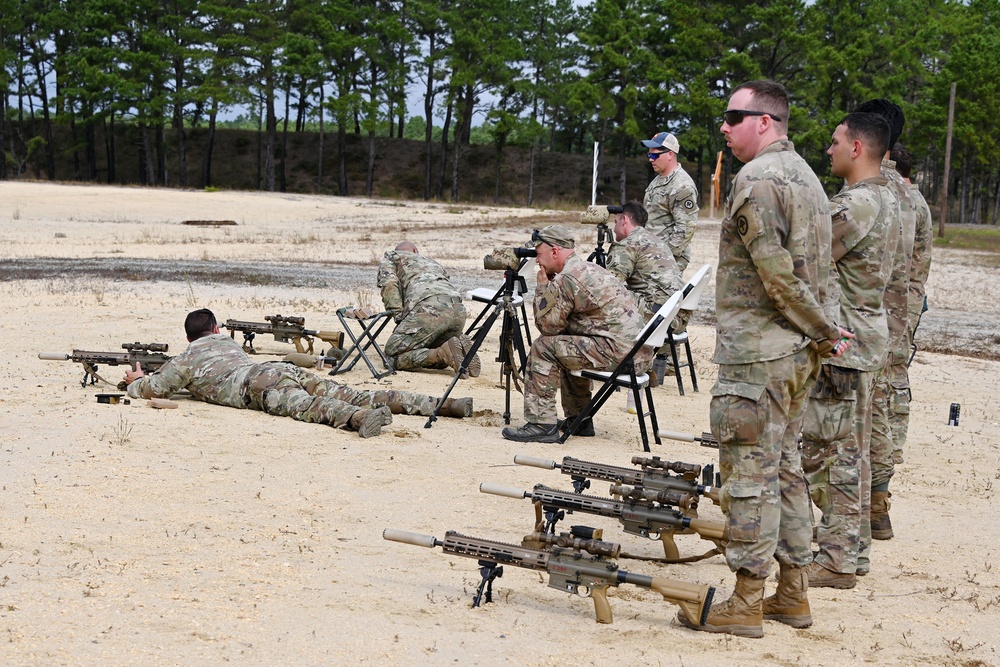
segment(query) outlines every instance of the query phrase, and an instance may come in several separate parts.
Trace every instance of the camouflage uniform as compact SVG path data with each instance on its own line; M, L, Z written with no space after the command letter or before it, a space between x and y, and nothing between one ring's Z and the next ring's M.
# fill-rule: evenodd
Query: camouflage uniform
M889 179L900 205L899 225L900 229L899 243L893 255L893 266L890 280L885 291L884 302L888 317L889 341L889 356L885 366L878 375L873 394L871 449L871 490L886 491L893 472L892 454L893 450L893 435L890 416L894 406L906 405L908 410L909 386L906 364L909 353L907 340L910 261L914 246L916 214L909 187L895 169L895 162L883 159L881 174ZM860 570L868 567L868 556L871 544L870 525L866 520L870 515L870 497L867 506L863 503L862 543L858 561ZM867 536L863 530L867 526Z
M691 260L690 244L694 235L699 209L697 202L697 190L692 179L683 168L679 165L667 176L657 175L650 183L645 192L643 203L649 217L645 228L657 235L670 248L681 275Z
M561 272L552 281L537 286L534 301L535 319L539 334L532 344L528 357L524 390L524 414L526 422L537 424L557 424L556 391L560 387L564 416L576 416L586 407L591 397L591 381L570 375L569 371L582 369L613 370L631 349L643 326L643 321L635 302L618 279L596 264L587 262L574 253L568 257ZM652 350L644 348L636 357L637 370L644 372L652 357Z
M343 429L356 411L393 403L401 405L407 414L431 415L436 405L436 398L405 391L359 391L282 362L254 363L240 345L225 334L214 334L194 340L183 353L171 359L155 373L140 378L129 385L128 394L133 398L167 397L183 389L187 390L197 399L224 406L259 410L273 415L288 416L300 421L327 424Z
M910 193L913 199L916 217L914 242L909 275L908 320L906 344L907 349L911 351L916 327L921 317L925 294L925 285L930 269L933 238L933 229L930 211L926 201L915 184L910 184ZM895 400L890 402L890 424L893 441L892 464L903 463L903 447L907 438L911 391L894 393ZM909 388L908 367L903 368L907 374L906 383Z
M398 324L386 344L384 350L395 370L410 370L422 368L447 368L444 362L428 363L428 355L431 349L440 347L451 338L461 334L466 320L466 311L459 294L450 281L445 269L434 260L419 254L394 250L386 252L379 268L377 282L386 311L392 314Z
M887 244L898 243L898 205L886 178L874 177L847 186L831 200L832 228L832 257L836 264L839 290L836 318L840 325L853 330L856 337L851 347L842 357L826 360L810 395L803 419L803 468L808 478L810 495L823 514L816 533L819 551L814 560L827 569L837 573L855 574L861 530L861 496L870 493L870 478L861 475L862 461L867 461L870 441L872 390L876 372L883 366L887 352L888 327L882 300L891 269L892 255L886 252Z
M607 263L607 270L624 282L627 288L636 301L644 320L648 321L669 298L684 285L679 268L666 244L644 227L636 227L624 240L613 243L610 248Z
M839 331L823 311L831 284L831 228L828 201L820 183L789 140L781 140L766 147L738 173L727 201L721 230L717 282L717 338L714 360L721 365L710 408L712 433L720 443L720 469L722 477L722 507L728 518L729 538L727 560L732 570L754 579L767 577L772 557L795 568L810 564L811 519L808 491L796 442L806 398L821 364L814 342L829 350L839 341Z

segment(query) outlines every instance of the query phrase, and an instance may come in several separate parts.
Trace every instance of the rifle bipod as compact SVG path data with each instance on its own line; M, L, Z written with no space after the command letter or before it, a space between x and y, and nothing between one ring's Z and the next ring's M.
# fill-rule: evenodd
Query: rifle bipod
M492 602L492 589L494 579L503 577L503 566L487 560L479 560L480 572L482 579L477 589L476 594L473 599L472 608L479 607L485 592L485 602L488 603Z

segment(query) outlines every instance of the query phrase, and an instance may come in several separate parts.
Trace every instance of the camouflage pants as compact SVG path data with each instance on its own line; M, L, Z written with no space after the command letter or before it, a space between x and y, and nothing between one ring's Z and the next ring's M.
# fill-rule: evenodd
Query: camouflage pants
M339 428L346 428L351 416L358 410L394 403L402 405L406 414L431 415L436 405L436 398L411 392L389 390L367 391L357 390L328 379L323 378L290 364L276 362L258 365L250 376L244 394L244 402L247 407L265 412L272 415L287 416L300 421L327 424Z
M876 385L873 401L873 423L871 449L872 461L872 489L883 491L888 489L889 482L894 474L894 453L898 450L900 458L907 435L910 405L910 393L908 371L904 363L889 365Z
M458 297L431 297L419 303L399 322L387 342L384 350L395 370L411 370L423 368L447 368L445 363L428 363L428 354L431 349L439 347L451 338L462 333L466 319L466 310Z
M710 414L712 434L718 440L722 486L721 507L728 520L729 540L725 556L731 570L755 578L767 577L773 557L783 564L801 567L811 562L811 516L807 483L802 469L797 440L806 399L819 370L819 357L810 347L789 356L771 361L734 365L720 364L717 384L713 387Z
M591 381L571 375L570 370L590 369L609 371L614 369L628 351L620 351L615 344L607 338L569 335L539 336L534 340L528 355L524 388L524 417L527 422L541 424L557 424L556 391L560 390L564 416L575 416L585 409L591 398ZM636 361L648 366L651 356L651 351L644 361Z
M870 478L869 449L871 430L871 402L874 373L825 365L812 391L804 414L802 430L803 446L803 467L808 479L810 496L822 514L816 531L819 551L814 560L831 571L854 574L857 569L857 559L862 537L864 506L870 507Z

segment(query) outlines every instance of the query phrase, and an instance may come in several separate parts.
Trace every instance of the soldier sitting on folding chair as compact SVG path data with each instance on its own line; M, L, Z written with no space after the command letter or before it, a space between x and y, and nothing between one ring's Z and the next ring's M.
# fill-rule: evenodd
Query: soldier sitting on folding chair
M555 393L560 389L564 414L570 424L591 400L591 380L570 375L571 370L589 369L611 371L630 352L643 326L643 320L638 307L621 282L605 269L574 254L574 237L565 227L553 225L534 232L532 242L536 245L538 270L534 305L536 325L540 335L532 343L527 363L524 390L524 413L527 423L519 428L505 428L502 432L503 438L524 442L558 442L560 436ZM593 422L586 421L576 436L594 436ZM640 372L644 372L651 359L644 348L643 359L635 359Z
M465 356L472 346L472 340L463 334L466 318L466 311L458 292L452 284L444 268L437 262L420 254L413 243L405 241L398 244L394 250L386 252L379 268L377 281L386 312L391 313L398 324L383 349L396 371L426 368L439 369L449 368L458 371ZM481 365L477 354L468 364L468 374L473 377L480 375Z
M616 215L614 231L616 242L611 245L606 269L623 281L640 308L644 321L648 321L673 294L685 286L681 271L667 243L646 228L648 213L639 201L629 201L622 208L622 212ZM661 351L655 364L657 380L654 384L662 384L664 374L673 374L673 367L666 363L669 347L664 347L665 353ZM680 311L673 323L673 332L684 332L692 311Z

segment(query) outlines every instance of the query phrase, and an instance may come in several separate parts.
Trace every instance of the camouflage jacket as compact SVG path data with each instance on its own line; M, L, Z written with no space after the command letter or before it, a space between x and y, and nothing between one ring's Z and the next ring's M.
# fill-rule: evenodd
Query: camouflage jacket
M933 228L930 210L925 199L915 184L910 184L910 190L916 215L914 245L911 257L908 306L909 314L908 325L912 330L921 314L925 290L925 284L930 270L933 239Z
M894 161L885 159L882 161L881 174L888 178L899 202L900 213L898 222L901 236L895 255L892 272L885 292L884 303L888 317L890 365L905 364L909 356L908 335L909 281L911 257L914 246L916 219L916 213L909 187L896 170Z
M133 398L163 398L186 388L195 398L211 403L239 408L248 407L244 401L245 390L261 365L252 361L239 344L227 335L221 333L202 337L190 343L185 351L169 360L156 372L138 379L128 386L128 395Z
M546 284L539 284L536 288L534 304L536 326L542 335L570 335L605 338L612 342L623 356L632 347L644 324L635 301L616 277L600 266L586 261L575 253L568 257L562 271Z
M668 176L657 175L650 183L645 192L643 203L649 217L645 228L654 233L669 246L675 258L685 256L694 235L699 209L697 202L697 190L692 179L679 164Z
M418 304L427 299L440 296L460 298L458 291L451 283L446 271L439 263L423 255L402 251L391 250L386 253L379 267L377 280L385 310L393 315L398 322Z
M768 145L737 174L725 207L720 236L719 261L716 278L717 336L714 361L721 364L740 364L778 359L795 353L815 341L839 341L839 331L824 311L832 280L831 229L828 200L818 179L787 139Z
M830 200L832 223L832 255L837 270L839 293L839 305L836 318L840 326L852 329L856 337L848 351L842 357L825 360L829 365L875 372L884 365L888 350L888 329L886 313L883 304L883 295L890 276L893 258L885 249L898 243L898 202L886 179L880 176L862 180L845 187Z
M635 296L645 319L650 319L659 307L684 285L680 271L670 249L656 236L645 228L636 227L624 240L611 244L607 262L607 269L625 283L629 291Z

